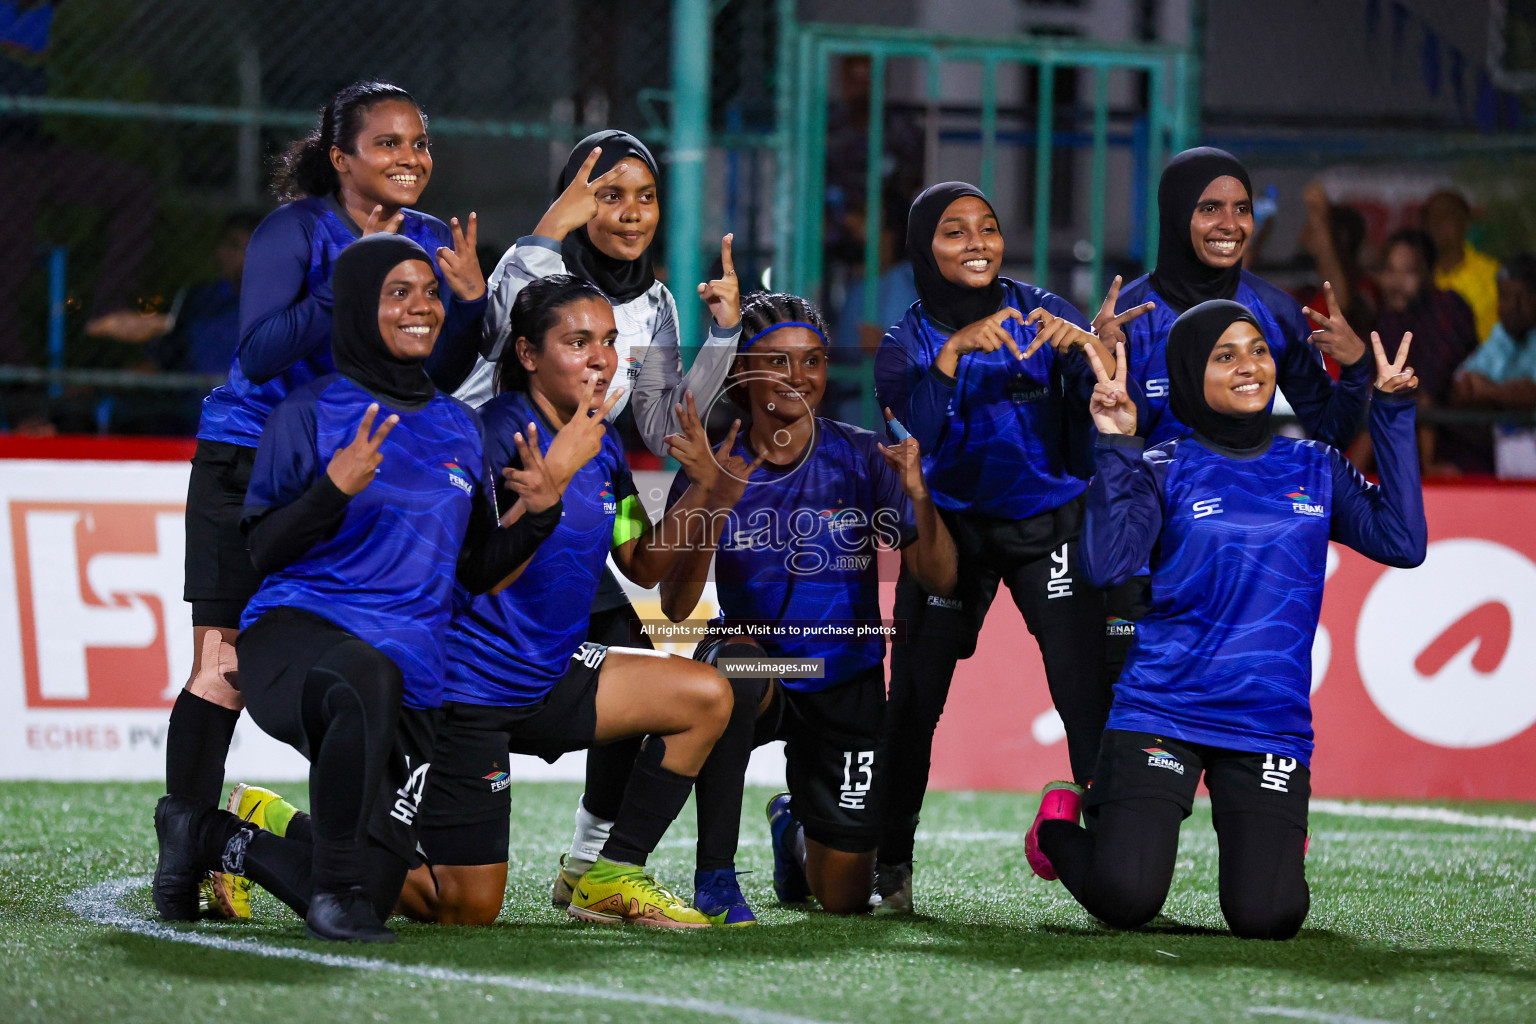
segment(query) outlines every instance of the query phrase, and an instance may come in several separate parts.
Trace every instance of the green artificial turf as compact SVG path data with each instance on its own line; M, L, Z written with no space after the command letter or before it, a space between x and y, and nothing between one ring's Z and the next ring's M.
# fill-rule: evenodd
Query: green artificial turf
M1216 896L1215 842L1206 805L1185 824L1174 888L1158 924L1142 933L1114 933L1095 924L1059 887L1032 877L1021 849L1036 799L1010 794L932 794L918 839L917 916L905 919L842 919L778 906L773 899L763 791L748 792L739 865L761 927L681 933L577 924L548 906L554 861L569 840L575 785L516 785L509 893L500 923L486 930L395 923L401 941L386 947L340 947L305 940L301 923L274 899L259 893L253 922L178 926L181 932L257 941L261 948L358 957L387 971L198 946L84 921L70 904L86 888L152 871L154 785L0 783L0 1021L547 1021L777 1021L779 1013L824 1022L990 1021L1265 1022L1536 1021L1536 834L1512 829L1315 814L1308 870L1314 902L1302 936L1288 943L1243 942L1226 936ZM661 880L686 895L692 872L691 807L651 861ZM631 994L731 1004L735 1017L633 1001ZM119 906L137 921L152 919L146 884L129 887ZM1466 813L1532 819L1536 806L1457 805Z

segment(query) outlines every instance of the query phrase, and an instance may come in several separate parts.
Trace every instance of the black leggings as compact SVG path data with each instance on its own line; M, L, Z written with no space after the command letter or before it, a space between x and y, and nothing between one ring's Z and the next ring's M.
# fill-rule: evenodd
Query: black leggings
M1089 779L1110 707L1113 681L1106 669L1104 594L1088 585L1079 561L1077 535L1081 515L1075 504L1018 522L963 515L946 516L961 553L961 579L953 599L938 603L904 575L898 583L894 617L907 623L907 642L893 646L884 764L887 773L879 860L893 865L912 861L915 831L928 782L934 733L945 705L957 662L974 654L977 634L999 583L1006 585L1041 652L1052 702L1064 722L1073 777L1081 783Z
M246 851L247 874L303 914L313 893L365 887L386 917L404 881L405 858L370 835L369 825L395 749L403 685L399 669L387 655L322 618L292 608L278 608L264 615L238 638L241 691L253 719L269 734L295 747L310 760L311 844L262 833Z
M644 740L644 736L637 736L590 748L587 753L585 787L582 802L589 813L598 818L610 822L616 819L631 772ZM641 621L631 605L627 602L621 606L591 613L586 641L611 647L654 648L649 639L632 624Z
M1218 837L1220 905L1233 934L1243 938L1288 939L1297 934L1309 910L1309 892L1304 876L1305 812L1310 780L1303 768L1265 774L1264 756L1172 743L1149 735L1109 731L1105 738L1105 759L1085 811L1086 829L1062 820L1041 823L1040 846L1066 888L1090 914L1115 927L1135 930L1159 913L1172 883L1180 831L1202 771L1211 795L1214 827ZM1186 769L1180 776L1166 765L1170 760ZM1114 791L1098 796L1100 780ZM1147 745L1163 753L1150 755Z

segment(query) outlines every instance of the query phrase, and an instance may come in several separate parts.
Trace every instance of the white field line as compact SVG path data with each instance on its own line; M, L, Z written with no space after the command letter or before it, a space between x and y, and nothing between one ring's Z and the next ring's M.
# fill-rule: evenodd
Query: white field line
M1329 1013L1305 1009L1282 1007L1251 1007L1246 1012L1251 1015L1283 1017L1325 1024L1392 1024L1394 1023L1373 1018L1367 1018L1346 1014Z
M334 954L270 944L252 938L234 939L199 931L181 929L137 915L119 906L126 893L151 882L148 875L108 880L75 892L67 899L70 910L88 922L152 938L220 950L356 970L421 978L432 981L461 983L611 1003L645 1005L732 1019L747 1024L825 1024L812 1018L691 998L677 998L581 984L545 982L531 977L464 972L436 966L402 963L351 955Z
M1310 812L1361 818L1429 822L1479 828L1494 828L1536 834L1536 820L1506 815L1475 815L1439 807L1376 805L1328 800L1311 800L1309 807Z

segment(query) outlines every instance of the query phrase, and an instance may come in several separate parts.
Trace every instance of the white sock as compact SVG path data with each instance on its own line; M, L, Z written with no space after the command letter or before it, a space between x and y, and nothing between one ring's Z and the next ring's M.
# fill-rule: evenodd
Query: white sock
M803 826L797 826L790 842L790 849L796 861L803 869L806 861L805 835Z
M593 862L599 859L601 852L609 837L613 825L612 821L598 818L589 812L583 802L579 802L575 818L575 828L572 842L568 856L572 859Z

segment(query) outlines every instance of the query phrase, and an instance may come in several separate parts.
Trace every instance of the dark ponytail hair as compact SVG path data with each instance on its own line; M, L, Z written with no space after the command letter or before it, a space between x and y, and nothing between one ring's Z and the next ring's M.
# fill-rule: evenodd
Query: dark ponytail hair
M560 274L533 280L523 287L515 299L510 315L510 333L497 362L493 390L498 394L507 391L527 391L529 384L529 374L518 359L516 341L520 338L526 339L535 350L541 350L546 333L556 324L560 310L576 302L593 298L608 303L607 297L592 282L567 274Z
M380 102L399 101L411 103L421 114L424 128L428 119L419 104L406 90L392 83L380 81L361 81L350 84L337 93L322 111L319 125L304 138L294 141L276 161L272 189L278 199L285 203L308 197L330 195L340 187L339 177L331 162L330 150L333 145L350 154L356 153L356 142L366 112Z

